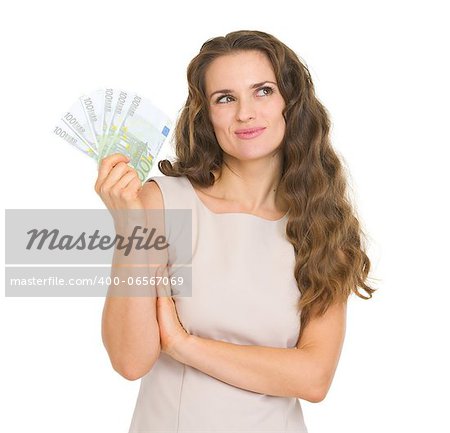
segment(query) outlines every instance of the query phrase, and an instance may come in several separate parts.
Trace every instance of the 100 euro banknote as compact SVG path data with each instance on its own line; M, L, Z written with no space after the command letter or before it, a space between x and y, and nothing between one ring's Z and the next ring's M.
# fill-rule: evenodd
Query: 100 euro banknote
M130 164L135 167L141 180L144 180L152 167L154 161L170 131L171 123L170 119L147 100L136 94L128 95L129 101L125 106L127 108L116 118L120 119L115 125L113 122L110 128L109 136L101 150L101 156L104 157L116 153L122 153L130 158Z
M88 95L81 96L62 117L55 126L54 133L100 163L102 159L114 153L121 153L130 158L129 165L135 168L141 181L145 180L153 165L154 161L169 133L172 126L171 119L148 100L133 92L128 92L118 89L107 88L97 90Z
M89 132L86 120L84 116L76 115L72 111L68 111L59 119L54 128L53 132L67 142L73 145L92 158L97 159L98 155L98 150L96 145L90 132Z

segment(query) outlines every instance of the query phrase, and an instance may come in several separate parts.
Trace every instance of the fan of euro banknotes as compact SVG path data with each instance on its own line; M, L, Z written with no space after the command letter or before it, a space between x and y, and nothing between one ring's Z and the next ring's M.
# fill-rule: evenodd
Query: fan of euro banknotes
M129 164L135 168L141 181L145 181L162 146L169 133L172 123L168 116L161 111L148 100L135 93L108 88L104 88L82 96L78 98L69 110L65 112L54 128L54 133L86 154L98 163L105 157L114 153L121 153L130 158Z

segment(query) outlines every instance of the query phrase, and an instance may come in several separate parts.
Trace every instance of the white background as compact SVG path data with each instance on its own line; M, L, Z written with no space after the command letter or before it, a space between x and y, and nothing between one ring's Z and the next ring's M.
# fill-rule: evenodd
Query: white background
M79 1L42 1L10 2L1 9L1 143L1 195L3 208L104 208L95 192L96 166L89 158L51 133L54 123L80 94L105 86L139 91L175 119L187 95L185 72L188 63L206 39L240 29L258 29L274 34L297 52L311 70L317 95L332 115L332 144L345 159L363 227L368 235L372 272L379 289L371 301L351 297L345 343L333 384L325 400L318 404L302 402L309 433L450 432L449 407L448 342L450 289L448 272L449 218L448 204L449 112L448 16L441 1L349 1L279 2L247 1L199 2ZM0 414L0 431L7 433L74 432L127 433L140 381L129 382L113 371L101 340L100 327L103 298L9 298L0 297ZM167 143L159 158L172 153ZM156 163L152 174L158 174Z

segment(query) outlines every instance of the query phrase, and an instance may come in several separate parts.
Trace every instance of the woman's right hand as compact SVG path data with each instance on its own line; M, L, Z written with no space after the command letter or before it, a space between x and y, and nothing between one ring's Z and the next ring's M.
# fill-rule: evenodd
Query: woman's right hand
M140 196L140 192L142 188L142 184L135 169L127 164L130 159L120 153L116 153L104 158L101 162L99 166L98 178L95 184L95 190L112 214L117 226L122 227L129 219L134 219L136 216L144 214L138 211L144 209L144 205ZM134 212L128 212L132 210L137 210ZM131 214L134 217L130 218Z

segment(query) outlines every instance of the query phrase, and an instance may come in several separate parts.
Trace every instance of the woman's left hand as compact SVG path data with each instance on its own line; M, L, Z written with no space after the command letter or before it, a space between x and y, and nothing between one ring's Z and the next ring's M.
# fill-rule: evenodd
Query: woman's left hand
M176 359L179 354L179 349L182 344L185 344L189 336L187 332L180 323L177 313L175 303L171 296L170 277L167 272L166 266L161 276L161 268L158 269L157 276L163 277L160 283L157 287L157 294L158 296L156 304L157 310L157 319L159 327L160 335L161 350ZM163 284L165 277L169 284Z

